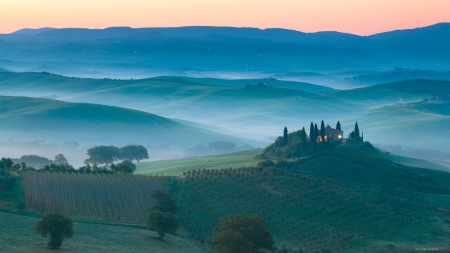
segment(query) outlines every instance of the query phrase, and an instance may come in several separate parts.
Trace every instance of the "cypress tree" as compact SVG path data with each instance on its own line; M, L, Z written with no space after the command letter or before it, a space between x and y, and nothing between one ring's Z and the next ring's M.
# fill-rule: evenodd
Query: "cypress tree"
M285 146L288 142L288 132L287 127L285 127L283 133L283 142Z
M325 127L323 119L321 122L320 137L321 135L322 142L325 142Z
M310 127L310 135L309 133L310 141L311 145L312 145L314 138L314 126L313 122L311 122Z
M363 131L361 134L361 142L364 142Z
M339 121L338 121L336 125L336 129L339 130L341 130L341 125Z
M315 124L315 128L314 133L315 133L314 136L316 140L319 135L319 132L317 124Z
M358 124L356 121L355 126L354 132L355 134L355 138L358 142L360 139L360 134Z
M307 137L306 132L304 127L303 126L301 138L302 144L302 146L305 150L307 146Z

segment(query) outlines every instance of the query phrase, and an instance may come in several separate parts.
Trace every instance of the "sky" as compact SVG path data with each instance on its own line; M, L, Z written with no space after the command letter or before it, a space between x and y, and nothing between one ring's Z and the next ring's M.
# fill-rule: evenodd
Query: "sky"
M69 27L102 28L117 26L144 27L169 27L201 25L206 26L224 26L292 29L305 32L328 31L337 31L363 35L368 35L391 30L421 27L441 22L450 22L450 0L294 0L126 0L24 0L0 0L0 33L9 33L24 28L34 28L47 27L62 28Z

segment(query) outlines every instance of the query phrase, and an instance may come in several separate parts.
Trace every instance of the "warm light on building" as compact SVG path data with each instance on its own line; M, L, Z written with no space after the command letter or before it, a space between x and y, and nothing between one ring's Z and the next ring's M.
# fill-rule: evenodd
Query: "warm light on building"
M342 137L342 135L338 135L338 139L341 139Z

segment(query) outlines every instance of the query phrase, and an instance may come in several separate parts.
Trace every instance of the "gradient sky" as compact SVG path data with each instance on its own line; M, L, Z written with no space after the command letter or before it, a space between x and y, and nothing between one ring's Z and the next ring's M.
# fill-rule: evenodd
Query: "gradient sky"
M326 31L337 31L365 35L391 30L421 27L441 22L450 22L450 0L272 0L129 0L125 1L111 0L0 0L0 33L9 33L22 28L56 27L54 28L73 27L100 28L115 26L148 27L166 27L200 25L270 28L275 27L292 29L305 32Z

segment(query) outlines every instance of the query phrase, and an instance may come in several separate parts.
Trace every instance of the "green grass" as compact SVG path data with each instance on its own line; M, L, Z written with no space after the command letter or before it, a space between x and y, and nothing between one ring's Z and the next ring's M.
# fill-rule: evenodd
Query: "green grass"
M433 161L414 158L410 157L394 155L389 156L393 162L410 166L415 167L430 169L434 170L438 170L446 172L450 172L450 165L437 161Z
M133 252L183 253L186 252L195 253L204 251L188 241L175 236L168 235L162 240L157 239L157 234L149 230L118 226L104 225L74 222L74 230L75 234L73 238L65 239L62 247L61 252ZM56 251L45 248L49 238L43 238L39 235L34 233L34 229L38 218L23 216L15 214L0 212L0 219L3 223L0 227L0 251L11 253L46 252L52 252Z
M207 169L214 169L235 168L256 166L259 160L254 159L254 156L261 154L264 149L254 149L251 150L221 155L198 157L169 160L149 162L136 164L137 168L135 173L139 174L160 175L176 176L181 175L187 171L209 168Z
M449 229L447 225L449 218L442 212L437 210L450 209L450 205L447 200L450 196L448 185L434 179L433 171L398 166L391 162L388 156L367 145L344 146L331 151L302 160L283 170L268 168L264 169L250 168L235 170L207 170L181 178L169 186L170 190L178 199L181 209L179 216L183 226L193 238L203 242L209 237L220 217L229 214L246 214L257 213L268 221L268 227L273 236L278 247L284 245L294 250L303 250L308 253L327 249L333 252L384 252L392 245L400 252L413 252L415 247L443 247L448 241ZM446 174L445 181L450 174Z

